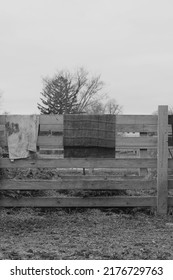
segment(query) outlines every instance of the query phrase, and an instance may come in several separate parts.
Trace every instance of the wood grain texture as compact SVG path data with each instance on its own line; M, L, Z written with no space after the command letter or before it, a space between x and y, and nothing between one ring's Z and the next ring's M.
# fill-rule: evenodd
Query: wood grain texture
M63 132L63 128L64 130L63 125L64 124L59 123L55 125L53 124L54 125L50 124L44 124L40 125L40 131L51 131L49 130L56 132L60 131Z
M136 124L140 124L145 125L145 124L156 125L157 123L158 117L153 115L117 115L116 118L116 122L117 126L119 124L132 124L132 125Z
M158 113L158 148L157 153L158 151L157 162L157 212L160 214L165 214L167 213L168 199L167 200L168 192L168 128L168 106L159 106Z
M89 158L83 159L74 159L70 158L66 159L26 159L16 160L13 162L6 158L0 158L0 168L54 168L124 168L128 169L144 167L152 168L156 168L157 163L157 159L102 159L96 159L98 158L90 159Z
M151 115L117 115L116 118L116 124L149 124L156 125L157 123L157 116ZM40 122L41 126L43 124L49 124L54 125L59 124L63 124L63 115L39 115ZM0 115L0 124L5 124L5 115ZM80 117L82 115L79 115L79 119Z
M116 131L119 132L131 132L135 133L136 132L149 132L156 133L157 131L157 124L153 125L147 124L116 124Z
M44 147L46 146L63 147L63 136L40 136L38 137L37 146L44 146Z
M116 123L119 124L157 124L157 116L149 115L119 115L117 116L116 117ZM59 123L63 123L63 115L40 115L40 124L57 124L57 120ZM80 116L79 114L79 118L80 120Z
M64 116L62 115L40 115L39 120L40 125L63 125L64 120Z
M157 148L157 137L152 137L148 136L146 137L117 137L116 140L116 144L117 148L124 148L128 147L135 148Z
M120 180L102 179L92 179L86 180L88 179L83 179L81 175L81 179L74 179L76 178L70 179L48 180L1 180L0 189L1 190L46 190L50 189L63 190L80 190L78 189L85 190L125 190L127 189L132 190L136 189L137 190L145 189L146 190L152 190L156 189L156 181L154 180L150 180L146 181L129 179Z
M149 196L145 197L136 197L128 196L120 197L122 196L118 196L116 197L92 197L88 198L86 197L82 198L74 197L63 197L59 198L55 197L37 197L16 199L8 198L0 198L0 207L133 207L152 206L152 207L156 206L156 197Z

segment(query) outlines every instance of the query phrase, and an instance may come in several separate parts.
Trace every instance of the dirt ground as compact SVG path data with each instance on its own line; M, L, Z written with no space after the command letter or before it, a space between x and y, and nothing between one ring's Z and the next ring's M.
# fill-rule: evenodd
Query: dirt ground
M145 209L84 209L44 209L38 208L32 209L26 208L20 209L5 208L7 209L0 209L0 259L10 259L15 260L20 259L24 260L35 259L40 260L81 259L85 260L90 259L148 259L156 260L165 259L173 259L173 217L171 213L165 217L158 217L153 210Z
M157 216L154 208L104 208L100 209L94 208L52 208L0 208L0 259L10 259L15 260L19 259L26 260L32 259L41 260L80 259L84 260L91 259L99 260L106 259L149 259L153 260L168 259L173 260L173 211L169 208L169 213L166 217ZM30 178L52 179L60 175L60 171L54 170L30 170L14 170L3 172L2 177L19 179ZM18 198L20 192L16 194L10 190L8 195ZM32 191L32 195L41 195L40 190L38 194ZM122 172L115 174L126 176ZM150 190L149 195L155 195L155 190L153 194ZM143 195L143 192L134 195ZM63 196L69 194L59 193ZM77 174L82 172L77 170ZM25 195L31 195L26 192ZM132 173L131 176L137 175Z

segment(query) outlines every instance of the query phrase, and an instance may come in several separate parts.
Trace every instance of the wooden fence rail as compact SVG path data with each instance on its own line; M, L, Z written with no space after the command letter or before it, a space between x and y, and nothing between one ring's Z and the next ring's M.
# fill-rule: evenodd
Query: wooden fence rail
M21 159L12 161L8 158L0 157L0 168L7 168L10 170L18 168L25 168L35 169L39 168L54 169L61 169L70 170L76 168L97 169L102 171L101 175L64 174L55 179L46 180L34 179L6 179L2 178L0 182L0 206L3 207L157 207L158 214L166 214L169 206L173 206L173 197L168 195L169 191L173 190L173 179L168 178L168 170L173 169L173 159L168 157L168 133L172 132L170 124L168 124L168 106L159 106L158 111L158 116L148 115L120 115L116 116L116 128L115 133L116 149L140 149L145 151L140 158L109 158L59 158L58 154L43 155L38 153L31 157L26 159ZM39 150L49 149L53 150L63 149L63 136L64 124L62 115L39 115L39 132L37 144ZM109 191L122 190L137 191L137 195L111 196L90 196L86 193L83 197L26 197L22 196L17 198L4 196L6 190L18 190L22 191L31 190L76 190ZM157 175L154 179L140 176L128 177L118 177L111 172L111 170L118 169L147 169L148 168L157 169ZM7 148L6 119L6 115L0 115L0 148ZM156 150L158 156L154 158L147 156L146 149ZM139 137L128 136L128 132L139 133ZM141 189L146 193L152 191L153 195L142 195ZM102 169L109 169L107 173Z

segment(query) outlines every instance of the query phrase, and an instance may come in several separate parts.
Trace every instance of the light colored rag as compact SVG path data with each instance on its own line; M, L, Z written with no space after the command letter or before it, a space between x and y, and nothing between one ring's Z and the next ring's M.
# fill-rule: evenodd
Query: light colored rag
M37 115L6 115L6 126L7 138L9 154L9 157L11 160L16 159L27 158L29 155L29 151L36 152L37 150L36 144L37 144L38 131L39 121L39 116Z

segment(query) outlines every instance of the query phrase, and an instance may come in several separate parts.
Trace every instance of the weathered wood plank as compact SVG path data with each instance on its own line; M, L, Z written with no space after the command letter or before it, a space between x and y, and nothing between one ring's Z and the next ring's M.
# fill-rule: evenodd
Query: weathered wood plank
M57 180L1 180L0 189L1 190L45 190L49 189L64 190L74 190L78 189L87 190L127 190L125 189L135 190L133 189L139 190L143 189L148 190L152 190L156 189L156 181L152 180L148 181L136 180L114 180L108 179L110 180L105 180L89 179L91 180L83 179L80 180L76 179L61 179Z
M13 162L6 158L0 158L0 168L33 168L87 168L124 168L128 169L144 167L152 168L156 168L157 160L155 159L105 159L89 158L79 159L75 158L59 159L26 159L16 160Z
M40 131L51 131L49 130L56 132L63 132L63 124L59 123L55 125L53 124L54 125L50 124L46 124L40 125Z
M117 149L118 148L124 148L129 147L138 148L142 147L143 148L156 148L157 146L157 137L152 137L149 136L145 137L117 137L116 142Z
M168 192L168 128L168 106L159 106L158 111L158 146L157 155L158 153L157 160L157 212L160 214L165 214L167 213L168 199L167 200Z
M119 132L135 132L133 133L138 132L152 132L156 133L157 131L157 124L154 125L150 124L116 124L116 131Z
M150 124L117 124L116 127L116 131L119 132L140 132L153 133L157 133L157 124L154 125ZM172 129L170 125L168 125L168 133L171 133Z
M143 197L122 196L118 196L116 197L91 197L87 198L87 197L82 198L74 197L63 197L59 198L55 197L41 197L23 198L19 199L7 198L0 198L0 207L129 207L156 206L156 197L149 196Z
M158 117L153 115L117 115L116 118L116 122L117 126L119 124L139 124L146 125L144 124L156 125L157 123Z
M64 180L105 180L122 181L128 179L126 180L144 181L144 178L140 176L133 176L127 175L125 178L122 174L122 176L112 175L108 173L109 174L103 173L109 170L107 169L96 169L98 170L104 174L105 175L94 175L96 174L88 175L83 175L83 173L79 174L80 175L72 174L68 174L64 173L67 175L61 174L59 174L58 177L59 179ZM86 169L85 172L90 171ZM81 167L81 172L83 171ZM62 171L60 168L59 170ZM58 172L58 170L56 171ZM66 169L65 170L66 172ZM79 172L79 169L78 170Z
M40 146L44 146L48 145L49 146L54 145L52 146L62 147L63 145L63 136L59 135L58 137L56 136L39 136L38 138L37 145Z
M116 123L117 125L122 124L132 124L132 125L136 124L140 124L145 125L145 124L150 125L156 125L157 123L157 116L149 115L120 115L116 116ZM52 125L63 124L63 115L41 115L39 116L40 122L39 120L40 125ZM0 124L5 124L5 115L0 115ZM80 115L79 116L80 118Z
M63 125L64 120L63 120L64 118L63 117L65 116L56 114L54 115L40 115L39 120L40 118L40 125Z

